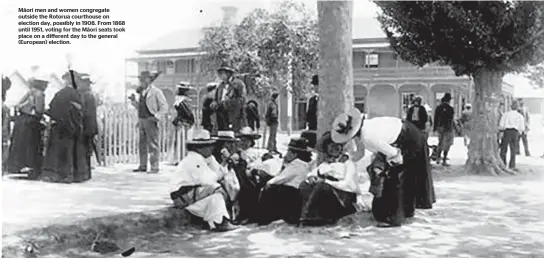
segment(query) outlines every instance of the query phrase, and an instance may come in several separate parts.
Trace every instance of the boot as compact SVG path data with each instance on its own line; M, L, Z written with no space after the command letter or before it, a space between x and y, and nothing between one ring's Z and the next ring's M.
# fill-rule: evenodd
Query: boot
M231 224L229 218L228 220L225 216L221 224L216 224L216 228L212 230L218 232L225 232L230 231L236 229L236 227Z

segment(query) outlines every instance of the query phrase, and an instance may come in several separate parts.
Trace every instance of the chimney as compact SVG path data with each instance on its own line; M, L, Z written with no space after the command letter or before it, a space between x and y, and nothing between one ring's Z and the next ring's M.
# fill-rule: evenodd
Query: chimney
M235 22L237 11L237 7L231 6L225 6L221 8L223 11L223 23L232 25L235 24L236 20Z

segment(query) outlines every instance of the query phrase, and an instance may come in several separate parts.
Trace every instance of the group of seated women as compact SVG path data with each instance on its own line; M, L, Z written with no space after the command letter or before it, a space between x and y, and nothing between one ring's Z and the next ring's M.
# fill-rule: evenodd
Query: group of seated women
M373 214L381 227L399 226L406 217L413 217L415 208L430 209L434 200L434 189L429 171L426 147L422 134L408 122L395 118L384 117L366 120L354 109L337 117L333 124L332 130L317 138L315 133L306 132L299 138L290 139L286 153L279 157L254 147L260 135L252 133L249 128L244 128L239 132L220 132L215 136L204 130L197 130L187 144L188 154L178 166L172 181L171 199L176 207L185 209L206 222L211 230L226 231L234 228L233 224L255 223L265 225L280 219L287 223L302 226L317 226L335 223L338 219L356 212L357 196L363 193L360 188L358 161L364 156L365 149L374 152L371 164L367 168L371 182L370 192L374 195Z

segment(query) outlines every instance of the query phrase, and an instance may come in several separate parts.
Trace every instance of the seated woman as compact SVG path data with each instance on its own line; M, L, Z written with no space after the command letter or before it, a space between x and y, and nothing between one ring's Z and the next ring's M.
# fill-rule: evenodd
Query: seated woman
M359 179L355 163L348 154L343 153L344 149L344 143L335 143L332 141L331 132L326 132L318 141L316 148L323 156L323 162L318 165L308 176L307 180L301 183L300 188L302 199L302 208L300 220L300 224L308 226L323 225L330 224L345 216L355 213L356 209L357 195L361 193L358 185Z
M366 148L374 153L381 153L383 158L386 162L384 166L378 167L378 170L385 171L390 173L389 177L398 177L400 188L399 192L403 194L397 198L402 200L402 204L404 217L414 217L415 208L426 209L431 209L435 199L434 187L428 157L429 150L426 141L426 136L416 126L409 122L393 117L377 117L365 121L361 129L361 136ZM380 219L375 219L382 221L381 226L389 226L399 225L399 216L391 216ZM394 165L402 165L402 173L395 172ZM384 205L380 207L393 208L387 213L394 215L394 210L395 206ZM395 201L388 201L389 202L397 203ZM381 201L387 201L386 198ZM392 166L391 170L387 169Z
M303 138L299 138L291 140L288 146L288 150L284 158L283 170L276 176L269 180L261 191L257 209L256 220L259 225L265 225L281 218L288 223L297 224L299 219L302 203L298 186L305 180L309 170L312 155L308 147L309 143L307 139Z
M221 171L216 171L211 165L215 159L212 154L216 140L210 138L209 132L205 130L195 131L192 140L187 142L187 147L188 151L187 155L180 163L177 167L171 182L172 187L170 196L177 208L186 209L192 214L203 219L209 225L210 229L218 231L227 231L233 229L229 221L230 217L225 202L227 195L223 190L219 182L224 176Z

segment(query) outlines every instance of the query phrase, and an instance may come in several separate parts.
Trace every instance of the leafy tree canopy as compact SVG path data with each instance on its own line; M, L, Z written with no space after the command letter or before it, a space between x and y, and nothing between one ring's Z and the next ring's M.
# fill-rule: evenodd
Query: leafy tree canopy
M523 71L527 65L534 65L544 61L544 2L538 1L404 1L395 2L378 1L375 3L382 9L382 13L379 17L382 27L387 34L392 47L403 59L417 65L422 66L428 63L439 62L451 66L457 75L471 75L480 68L503 73Z
M541 63L541 64L528 68L528 70L525 74L526 76L534 86L544 88L544 63Z
M291 89L296 96L301 96L307 91L306 87L311 76L317 70L318 50L318 39L317 22L314 15L301 3L286 1L281 3L277 9L272 12L262 9L257 9L246 15L239 24L222 24L206 29L204 37L200 44L200 49L206 53L202 60L202 71L209 75L215 73L216 68L225 62L231 64L242 74L254 76L255 87L250 91L260 97L265 97L272 89L285 88ZM288 86L290 79L292 84Z

